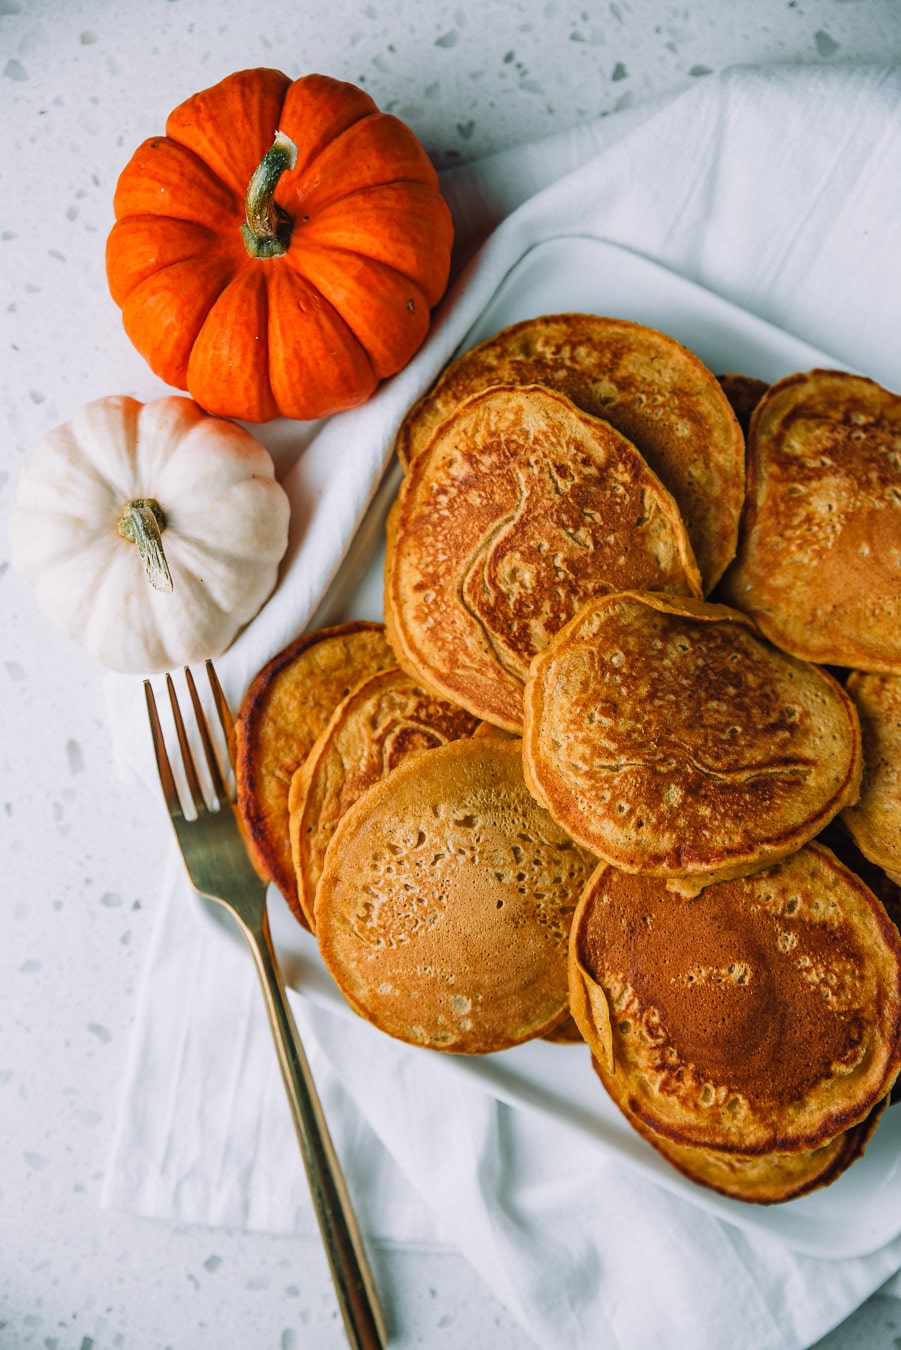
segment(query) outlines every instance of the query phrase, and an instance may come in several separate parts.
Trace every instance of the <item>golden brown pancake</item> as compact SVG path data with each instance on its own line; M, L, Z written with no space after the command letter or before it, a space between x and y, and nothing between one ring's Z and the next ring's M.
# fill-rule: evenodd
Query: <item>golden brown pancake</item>
M539 384L562 392L584 411L604 418L632 441L678 503L700 567L705 593L711 590L734 553L744 493L744 440L728 401L712 372L692 353L668 335L625 319L570 313L530 319L508 327L459 357L407 416L396 439L397 454L406 466L416 458L444 419L467 397L490 386Z
M736 559L722 581L722 598L751 614L770 640L801 658L832 665L901 675L901 398L863 377L835 371L817 370L791 376L770 387L753 414L748 443L748 496Z
M715 884L693 899L677 900L658 879L627 874L601 863L586 887L573 920L570 960L570 1007L614 1099L642 1124L672 1143L749 1156L816 1149L861 1121L889 1091L901 1065L901 940L876 897L825 848L813 842L781 863L751 877Z
M377 671L397 664L380 624L358 621L305 634L270 660L256 676L243 699L236 727L236 773L238 801L252 859L263 878L276 884L302 924L307 925L298 898L290 846L288 797L292 776L328 722L337 704L362 680Z
M689 894L712 881L747 874L786 856L816 834L857 793L861 771L860 731L853 704L839 683L827 673L777 650L762 638L747 617L727 607L675 596L626 593L604 597L585 606L533 661L526 689L523 745L526 780L538 798L572 837L617 867L667 878L673 888Z
M412 678L395 666L372 676L350 693L339 705L292 779L289 797L291 851L296 874L298 898L310 929L315 931L314 901L324 853L338 820L365 789L386 776L402 760L470 734L481 724L469 713L424 691Z
M850 1128L816 1149L789 1153L770 1152L754 1156L721 1152L678 1144L658 1134L632 1115L621 1101L616 1101L628 1121L673 1167L695 1183L737 1200L764 1205L787 1202L832 1183L863 1153L887 1104L886 1098L876 1105L863 1122ZM615 1092L619 1089L619 1081L615 1076L604 1083ZM597 1061L592 1059L595 1070L601 1076Z
M861 724L864 766L860 797L857 802L843 810L842 819L864 856L884 871L892 882L901 886L901 677L897 676L851 672L845 687L856 705Z
M564 395L536 386L494 388L473 396L450 416L410 467L388 521L384 620L399 663L418 679L485 720L517 732L522 724L522 688L532 656L591 597L631 586L700 595L699 578L688 538L675 503L633 446L606 422L580 411Z
M360 796L340 820L326 852L316 898L317 937L323 959L353 1009L392 1037L437 1050L476 1054L504 1049L545 1034L567 1015L567 947L572 911L595 861L574 845L528 793L522 779L519 742L484 736L457 741L404 761Z
M753 411L769 386L765 381L756 378L734 373L727 373L717 377L720 385L726 395L745 436L747 436Z

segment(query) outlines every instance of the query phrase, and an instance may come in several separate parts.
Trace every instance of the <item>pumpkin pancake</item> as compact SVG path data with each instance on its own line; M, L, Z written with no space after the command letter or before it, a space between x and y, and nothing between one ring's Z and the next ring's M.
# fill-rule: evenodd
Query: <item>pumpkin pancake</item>
M759 1204L784 1203L830 1184L863 1154L887 1104L887 1097L878 1103L864 1120L816 1149L788 1153L770 1152L754 1156L716 1151L678 1144L656 1133L635 1117L615 1095L621 1085L617 1075L604 1078L597 1061L592 1059L593 1066L624 1115L638 1132L677 1170L694 1182L734 1199Z
M486 720L516 732L521 728L522 690L532 656L590 597L632 587L700 595L700 582L690 544L675 503L632 444L606 422L580 411L564 395L536 386L494 388L473 396L446 420L406 474L388 522L384 621L400 664L437 691Z
M523 747L526 782L571 837L620 869L666 877L671 888L690 895L713 881L747 874L785 857L815 835L844 806L856 798L861 774L860 728L852 702L839 683L826 672L783 653L764 640L747 617L727 607L676 596L628 593L593 600L534 659L526 688Z
M842 819L863 855L885 872L891 881L901 887L901 677L853 672L845 685L857 708L861 724L864 766L860 797L857 802L843 810Z
M310 929L315 930L314 901L324 853L338 820L367 787L385 777L402 760L473 733L480 724L471 714L424 691L409 675L395 667L378 673L365 680L341 702L292 779L289 798L291 851L296 873L298 898Z
M720 384L733 410L745 436L747 436L753 411L768 388L767 382L756 378L734 373L728 373L717 377Z
M397 663L380 624L361 621L307 633L280 652L258 673L244 697L236 725L236 763L237 799L252 860L263 878L277 886L302 924L307 924L298 899L289 835L289 791L293 774L306 757L339 702L368 675Z
M763 632L781 648L807 660L864 670L901 674L901 397L860 376L835 371L815 370L791 376L770 387L754 411L748 441L748 496L736 559L722 581L722 598L753 616Z
M324 961L352 1008L384 1032L403 1041L438 1050L474 1054L504 1049L545 1034L568 1015L567 952L571 916L594 861L571 841L529 794L522 780L520 744L515 740L482 737L456 741L402 762L387 777L366 790L341 818L326 851L316 899L316 934Z
M734 553L744 493L744 438L727 399L711 371L679 342L655 329L623 319L570 312L530 319L508 327L461 356L448 367L436 385L411 409L399 431L395 447L402 463L410 465L443 421L470 395L494 385L543 385L563 393L581 409L606 420L632 441L677 502L698 560L705 593L711 590Z
M601 863L587 885L573 920L570 955L570 1007L612 1096L641 1124L673 1144L749 1156L816 1149L860 1122L887 1095L901 1065L901 941L878 899L824 847L813 842L777 865L751 877L715 884L690 901L674 898L659 879L628 874Z

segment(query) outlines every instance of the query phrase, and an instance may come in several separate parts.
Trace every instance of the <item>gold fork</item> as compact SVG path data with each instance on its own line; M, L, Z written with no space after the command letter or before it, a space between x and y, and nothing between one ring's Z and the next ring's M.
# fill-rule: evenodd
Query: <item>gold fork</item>
M289 1005L272 942L266 905L266 887L249 860L232 796L225 784L206 718L190 670L184 672L215 800L213 808L206 803L171 675L166 680L185 779L196 816L186 816L168 753L151 684L145 680L144 686L161 786L192 886L201 895L220 903L232 914L249 945L255 961L314 1204L349 1341L354 1350L383 1350L388 1338L368 1262L309 1066ZM228 706L211 661L205 664L231 762L234 756L234 730Z

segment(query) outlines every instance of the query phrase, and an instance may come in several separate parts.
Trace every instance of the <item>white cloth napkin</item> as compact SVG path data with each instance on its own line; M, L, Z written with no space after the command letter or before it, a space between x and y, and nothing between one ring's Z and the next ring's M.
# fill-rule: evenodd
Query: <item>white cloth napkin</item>
M587 234L645 255L897 389L901 370L901 267L896 225L901 216L901 72L869 68L782 68L730 70L683 93L444 175L466 267L442 307L426 347L370 404L321 425L284 481L295 509L292 540L278 591L216 667L234 704L265 660L317 617L317 607L381 480L401 414L444 366L507 272L535 244L562 234ZM679 1338L697 1349L796 1350L815 1341L901 1268L901 1239L866 1257L833 1262L795 1254L773 1237L742 1231L645 1180L598 1147L535 1112L508 1107L450 1072L442 1056L423 1055L295 996L295 1008L365 1231L388 1242L456 1244L541 1345L642 1350ZM313 1233L314 1225L252 968L242 949L211 932L173 863L166 875L155 938L144 974L105 1201L145 1215L282 1232ZM154 786L139 681L108 677L111 727L123 770ZM283 445L309 438L302 427L265 430Z

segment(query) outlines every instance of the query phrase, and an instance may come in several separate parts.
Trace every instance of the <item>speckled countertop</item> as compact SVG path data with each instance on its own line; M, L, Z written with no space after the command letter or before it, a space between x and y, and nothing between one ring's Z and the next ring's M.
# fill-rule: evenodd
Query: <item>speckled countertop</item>
M152 398L160 389L125 341L102 272L115 178L136 145L188 94L243 66L274 65L295 76L314 69L356 82L411 125L441 168L626 107L735 63L879 61L901 56L901 20L897 0L614 0L600 5L559 0L385 0L239 4L234 0L0 0L0 107L2 115L0 234L0 420L0 1112L0 1347L63 1350L228 1350L339 1347L344 1343L325 1264L318 1249L293 1240L173 1227L102 1210L100 1195L135 1005L136 987L154 918L161 820L146 817L144 799L117 781L96 665L44 622L9 564L6 522L23 451L86 400L116 391ZM460 1257L379 1250L375 1262L403 1346L521 1349L528 1339ZM901 1305L878 1296L823 1343L835 1350L880 1350L901 1345Z

